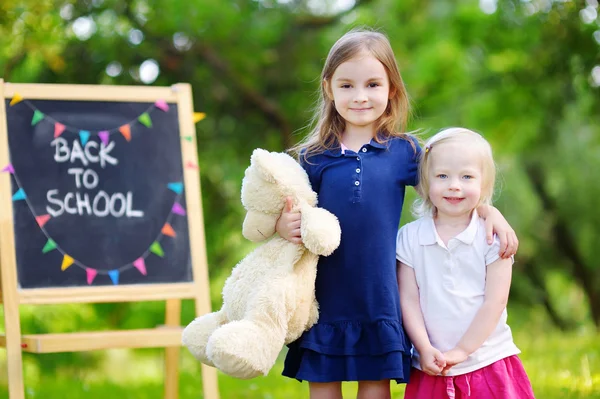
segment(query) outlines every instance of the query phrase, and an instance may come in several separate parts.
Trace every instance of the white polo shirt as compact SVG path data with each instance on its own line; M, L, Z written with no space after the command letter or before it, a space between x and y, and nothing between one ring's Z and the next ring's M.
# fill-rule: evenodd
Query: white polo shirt
M475 211L468 227L445 245L439 236L431 217L423 217L402 227L397 236L397 259L414 270L419 291L420 304L431 345L443 352L454 348L465 333L484 301L486 274L486 266L499 259L499 242L496 237L492 245L487 244L484 223ZM506 357L520 353L513 341L511 331L507 323L507 312L505 308L496 328L480 348L470 355L467 360L451 368L448 376L464 374L484 367ZM418 352L414 349L413 366L420 369Z

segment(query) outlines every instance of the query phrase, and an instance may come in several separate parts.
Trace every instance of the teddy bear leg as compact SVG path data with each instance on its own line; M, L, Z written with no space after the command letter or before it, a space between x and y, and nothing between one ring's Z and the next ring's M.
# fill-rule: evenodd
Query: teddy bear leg
M229 323L218 330L210 337L207 349L208 356L213 362L216 367L225 373L240 379L248 379L267 374L276 362L277 357L283 346L286 333L284 328L285 320L277 320L285 317L285 309L282 305L277 318L270 317L267 312Z
M207 355L207 343L213 332L227 322L225 315L223 311L218 311L198 317L189 324L184 330L182 334L182 342L196 359L205 364L214 367L213 363Z

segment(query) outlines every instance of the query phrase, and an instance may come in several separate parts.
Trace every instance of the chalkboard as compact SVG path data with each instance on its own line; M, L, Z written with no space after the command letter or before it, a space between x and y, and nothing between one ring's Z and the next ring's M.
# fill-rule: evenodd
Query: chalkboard
M20 288L34 288L188 282L192 281L192 273L177 104L156 103L46 100L23 100L5 99L10 163L3 172L11 173L15 244L18 283Z

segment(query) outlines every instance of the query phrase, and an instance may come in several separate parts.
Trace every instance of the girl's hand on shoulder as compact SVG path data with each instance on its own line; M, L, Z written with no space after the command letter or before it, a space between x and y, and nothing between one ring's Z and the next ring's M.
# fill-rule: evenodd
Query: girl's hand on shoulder
M463 350L459 348L455 348L451 350L443 353L446 363L441 372L444 377L454 365L461 363L468 358L468 354Z
M519 244L517 236L514 230L500 212L493 206L482 206L480 208L486 207L486 211L484 216L485 220L486 237L488 244L492 244L494 232L496 234L500 242L500 250L499 254L504 260L516 254Z
M431 347L428 349L422 352L424 353L419 352L420 359L420 363L422 371L429 375L434 376L439 375L442 371L446 365L446 361L443 354L437 348Z
M283 238L293 243L298 244L302 243L300 226L301 226L301 212L292 212L293 202L292 197L286 197L284 207L280 216L276 224L276 232Z

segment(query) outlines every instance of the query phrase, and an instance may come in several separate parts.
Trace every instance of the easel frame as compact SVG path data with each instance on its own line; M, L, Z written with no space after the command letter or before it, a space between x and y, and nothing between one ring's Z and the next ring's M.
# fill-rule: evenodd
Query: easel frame
M194 299L196 316L211 312L207 261L199 173L183 166L188 221L193 281L186 283L57 288L22 289L18 286L10 174L0 174L0 280L6 335L0 337L0 346L5 346L7 351L8 386L10 399L24 399L22 352L47 353L82 351L117 348L165 348L165 399L174 399L178 398L179 360L181 341L181 299ZM181 141L182 161L196 160L195 126L193 120L193 105L191 85L182 83L169 87L27 84L6 83L0 78L0 165L10 164L5 99L11 99L17 93L27 99L70 100L77 101L154 102L159 99L178 106L179 132L181 137L190 138L188 142ZM108 302L132 302L132 297L137 301L166 300L165 325L151 329L59 334L21 335L19 305L25 304L97 303ZM217 370L202 364L204 399L219 399Z

